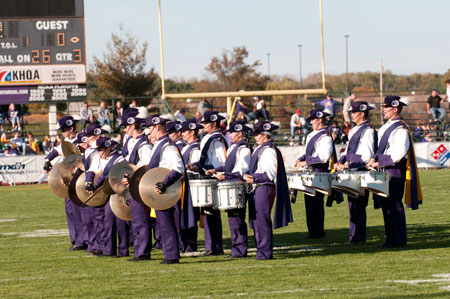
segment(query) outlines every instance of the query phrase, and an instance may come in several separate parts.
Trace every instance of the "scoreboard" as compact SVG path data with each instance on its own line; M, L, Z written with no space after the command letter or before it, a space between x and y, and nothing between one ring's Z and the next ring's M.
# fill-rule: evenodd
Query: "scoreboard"
M86 71L85 42L84 13L84 0L1 0L0 13L0 104L9 98L20 98L24 100L28 96L29 102L46 101L81 100L87 96L86 85L87 80Z

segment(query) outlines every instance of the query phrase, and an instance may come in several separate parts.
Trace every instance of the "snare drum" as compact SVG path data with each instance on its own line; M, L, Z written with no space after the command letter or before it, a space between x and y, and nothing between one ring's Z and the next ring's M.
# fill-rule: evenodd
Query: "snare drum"
M343 172L336 172L331 175L331 185L332 189L335 189L339 191L352 197L356 197L364 195L365 191L361 186L360 177L360 172L353 172L345 171Z
M289 189L293 189L301 191L310 196L315 196L316 192L315 190L309 187L305 186L305 185L302 178L302 174L298 173L290 173L288 174L287 175L287 179L289 187Z
M218 201L217 198L217 184L218 180L207 179L209 180L190 180L189 183L193 207L210 207L214 206L214 203Z
M225 210L236 209L245 207L245 202L244 183L241 181L236 181L234 182L219 182L217 185L217 201L214 206L220 210Z
M328 196L331 195L331 187L330 174L328 173L308 173L306 174L302 174L302 179L304 183L304 185L313 189L318 192L322 193Z
M389 197L389 183L390 177L387 172L362 172L361 175L361 187L372 192L377 195L385 197Z

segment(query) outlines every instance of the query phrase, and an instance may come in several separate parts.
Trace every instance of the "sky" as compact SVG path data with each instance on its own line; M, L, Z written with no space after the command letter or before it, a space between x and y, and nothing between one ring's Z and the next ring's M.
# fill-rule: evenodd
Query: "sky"
M161 0L165 71L165 79L202 79L211 76L205 70L212 57L221 55L224 50L230 50L238 46L245 46L249 53L248 64L258 60L262 63L258 70L266 75L270 64L270 75L288 75L298 79L300 73L299 44L301 44L302 76L321 71L321 52L319 0ZM327 74L346 73L346 40L344 35L348 35L348 72L371 71L379 72L381 59L385 68L396 74L410 74L418 72L444 73L450 69L450 34L445 31L450 28L450 0L323 0L325 67ZM86 45L88 66L94 55L101 57L113 32L118 33L120 24L139 38L141 42L148 41L147 65L160 74L160 61L158 15L158 0L85 0ZM266 53L270 53L270 62Z

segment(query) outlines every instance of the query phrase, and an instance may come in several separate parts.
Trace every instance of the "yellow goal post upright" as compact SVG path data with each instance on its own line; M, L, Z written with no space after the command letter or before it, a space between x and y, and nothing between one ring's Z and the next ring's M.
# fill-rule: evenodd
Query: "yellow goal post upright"
M162 92L161 97L162 101L168 106L166 100L168 99L209 98L227 98L227 112L230 117L228 122L230 122L234 113L235 108L238 97L270 96L295 95L311 95L326 94L327 92L325 85L325 71L324 48L323 25L323 0L319 0L320 22L321 44L322 81L322 89L306 89L284 90L267 90L247 91L243 90L239 91L212 92L192 93L181 93L165 94L164 62L163 49L162 25L161 8L161 0L158 0L159 31L160 45L160 51Z

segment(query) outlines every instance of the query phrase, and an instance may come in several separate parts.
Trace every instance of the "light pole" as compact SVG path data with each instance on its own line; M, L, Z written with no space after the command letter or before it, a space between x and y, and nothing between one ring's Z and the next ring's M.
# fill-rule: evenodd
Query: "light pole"
M268 66L268 70L269 84L268 84L269 86L268 86L270 90L270 85L271 80L270 73L270 55L272 54L268 53L267 54Z
M349 94L349 85L348 68L348 41L349 35L344 35L344 36L346 40L346 90L348 96Z
M299 78L300 88L302 88L302 56L301 54L302 44L300 44L298 45L299 51Z

